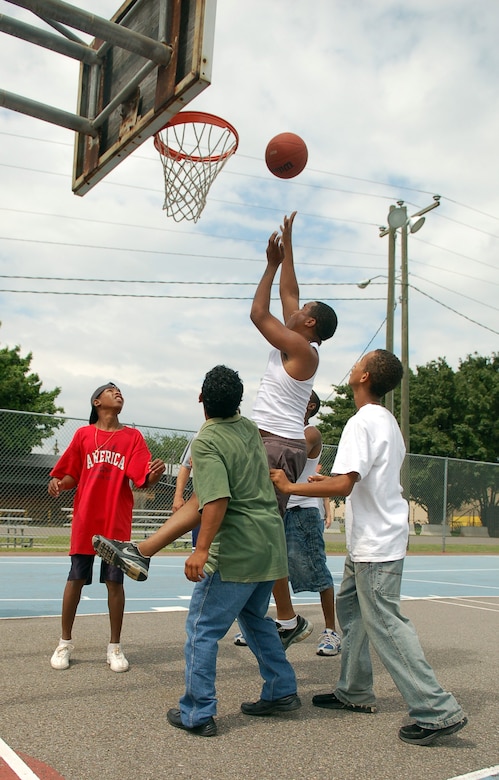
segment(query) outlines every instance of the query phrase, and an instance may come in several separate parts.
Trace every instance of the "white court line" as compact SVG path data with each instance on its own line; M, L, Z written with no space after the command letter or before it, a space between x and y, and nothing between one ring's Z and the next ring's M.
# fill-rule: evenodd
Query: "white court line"
M497 609L489 608L485 606L476 606L474 602L470 604L467 603L462 599L455 597L453 601L448 601L447 599L452 597L429 596L427 600L435 601L433 602L457 607L474 609L480 611L490 611L499 614L499 610Z
M493 780L499 777L499 765L495 765L497 766L490 767L486 769L480 770L464 775L457 776L448 780Z
M19 756L0 738L0 757L15 773L19 780L40 780L39 776L35 774Z
M433 579L417 579L409 576L404 578L412 583L421 583L435 585L433 584L438 584L447 585L455 587L464 587L474 588L497 591L499 592L499 586L491 586L481 585L473 583L466 583L460 582L458 583L450 581L441 581Z
M496 603L492 602L477 601L473 597L461 596L459 597L455 597L457 601L458 600L464 600L468 603L475 603L480 605L483 606L499 607L499 599Z

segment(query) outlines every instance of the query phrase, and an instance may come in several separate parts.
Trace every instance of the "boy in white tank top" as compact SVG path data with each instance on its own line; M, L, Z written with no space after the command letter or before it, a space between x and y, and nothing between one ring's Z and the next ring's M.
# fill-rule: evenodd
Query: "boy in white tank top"
M292 244L292 227L296 212L284 217L281 233L276 231L270 236L267 249L267 266L255 293L251 311L251 320L272 347L267 367L259 388L251 417L258 426L266 448L270 468L282 468L291 481L296 481L305 466L307 455L306 441L304 435L304 418L319 363L318 347L323 341L332 337L337 327L337 318L334 310L325 303L313 301L305 304L300 308L299 289L294 267ZM275 583L273 594L276 602L278 626L284 646L305 638L312 632L313 626L295 612L291 602L288 580L284 578ZM281 268L279 288L283 314L283 323L270 313L270 304L272 284L279 268ZM277 493L280 514L284 517L288 498Z

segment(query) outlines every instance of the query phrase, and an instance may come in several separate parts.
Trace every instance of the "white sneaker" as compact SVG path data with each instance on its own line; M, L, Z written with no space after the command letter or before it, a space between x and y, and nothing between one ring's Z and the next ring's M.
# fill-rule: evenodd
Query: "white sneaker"
M129 668L129 663L122 651L120 645L114 647L107 652L107 663L110 665L110 669L115 672L126 672Z
M321 634L317 649L316 654L320 656L333 656L339 654L341 650L341 638L337 633L330 629L325 629Z
M70 660L71 654L75 647L71 644L65 644L63 643L58 645L50 660L51 667L58 670L64 670L68 668L70 664Z

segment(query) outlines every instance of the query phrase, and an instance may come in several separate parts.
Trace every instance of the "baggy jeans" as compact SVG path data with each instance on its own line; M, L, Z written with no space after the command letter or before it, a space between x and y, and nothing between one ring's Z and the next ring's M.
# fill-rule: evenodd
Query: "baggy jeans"
M347 555L342 583L337 597L336 612L343 633L340 677L335 692L336 697L345 703L374 705L375 700L373 685L373 675L369 646L370 642L408 705L410 715L421 728L438 729L452 725L463 719L464 713L452 694L444 691L439 684L431 667L426 660L414 626L400 611L400 593L404 560L375 563L364 562L354 563Z
M223 638L237 618L247 643L257 660L263 681L261 698L270 701L297 693L296 673L287 659L274 619L266 616L274 581L245 583L229 581L222 581L218 571L195 584L186 624L187 637L184 648L185 662L185 692L179 701L182 723L188 727L194 727L202 724L215 715L217 702L215 685L218 642Z

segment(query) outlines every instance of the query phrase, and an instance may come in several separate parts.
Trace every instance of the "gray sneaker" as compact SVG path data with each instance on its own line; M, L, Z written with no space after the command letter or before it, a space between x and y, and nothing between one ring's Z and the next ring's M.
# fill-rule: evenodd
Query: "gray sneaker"
M124 542L109 539L99 535L95 535L92 539L93 547L95 551L104 561L121 569L126 575L135 580L142 581L147 579L150 562L150 558L143 556L135 543L130 541Z
M313 630L313 625L310 621L297 614L297 627L290 629L284 629L277 621L276 623L279 635L285 650L293 643L300 642L309 636Z

